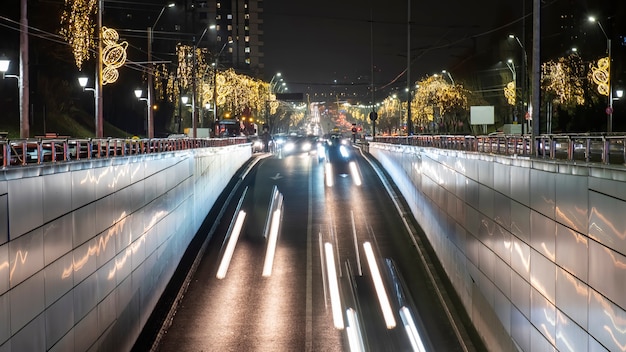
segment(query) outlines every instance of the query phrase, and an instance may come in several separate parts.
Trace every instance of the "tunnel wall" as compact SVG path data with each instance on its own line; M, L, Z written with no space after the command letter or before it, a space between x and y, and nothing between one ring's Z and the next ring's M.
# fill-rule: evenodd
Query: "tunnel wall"
M219 195L238 169L251 155L249 144L174 152L6 169L0 173L0 351L127 351L131 349L187 247Z
M371 143L368 150L390 174L410 206L413 214L425 233L479 333L490 350L554 351L618 351L626 349L626 173L622 167L612 168L597 164L572 164L418 147Z

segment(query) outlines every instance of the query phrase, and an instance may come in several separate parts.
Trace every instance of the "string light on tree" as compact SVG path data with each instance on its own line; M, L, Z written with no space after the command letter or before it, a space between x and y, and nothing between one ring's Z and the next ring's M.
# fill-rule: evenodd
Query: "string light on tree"
M90 51L96 47L94 38L95 28L94 21L94 17L97 12L98 0L65 0L64 10L61 17L61 27L60 34L71 46L77 67L81 69L84 62L90 58Z

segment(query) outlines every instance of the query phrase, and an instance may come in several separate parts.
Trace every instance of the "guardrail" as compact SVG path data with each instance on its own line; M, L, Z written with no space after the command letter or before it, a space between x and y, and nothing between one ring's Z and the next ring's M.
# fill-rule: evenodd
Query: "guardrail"
M484 136L454 135L424 135L402 136L375 136L374 141L384 143L409 145L476 152L533 157L558 160L596 162L606 164L626 164L626 136L622 135L561 134L553 134L536 136L533 140L529 135L505 135L500 134ZM534 142L534 152L532 148Z
M32 139L0 140L1 155L0 155L2 167L18 166L79 160L98 159L125 156L211 147L217 147L247 143L247 139L243 137L236 137L232 138L195 138L130 139L116 138L96 139L42 138Z

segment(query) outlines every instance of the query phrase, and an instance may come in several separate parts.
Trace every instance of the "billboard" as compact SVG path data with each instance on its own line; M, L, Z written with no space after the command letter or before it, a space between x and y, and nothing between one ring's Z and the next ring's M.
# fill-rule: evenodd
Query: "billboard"
M494 106L470 106L470 125L489 125L495 123L494 116Z

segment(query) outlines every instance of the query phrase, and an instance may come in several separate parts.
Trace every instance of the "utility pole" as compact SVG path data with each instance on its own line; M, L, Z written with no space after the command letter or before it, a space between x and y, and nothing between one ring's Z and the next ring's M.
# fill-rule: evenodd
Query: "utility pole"
M540 111L540 71L541 67L540 58L540 16L541 0L533 0L533 31L532 54L532 99L531 103L532 115L531 152L532 154L536 153L537 146L535 142L535 137L539 135L540 131L539 115Z
M30 133L29 122L29 52L28 31L27 8L27 0L21 0L20 40L20 70L18 82L19 82L20 117L20 138L29 138Z

